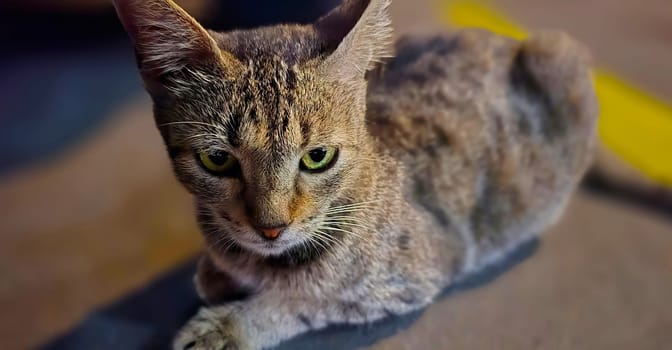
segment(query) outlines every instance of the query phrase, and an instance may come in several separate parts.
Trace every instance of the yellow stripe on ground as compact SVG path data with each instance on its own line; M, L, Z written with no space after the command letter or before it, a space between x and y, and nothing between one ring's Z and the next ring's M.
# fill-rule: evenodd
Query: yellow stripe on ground
M598 130L602 142L627 162L652 179L665 184L672 185L672 107L603 70L597 70L594 76L601 112ZM519 39L527 37L527 31L509 20L485 1L467 0L442 0L444 6L441 12L443 19L458 27L482 27L497 33Z
M441 12L443 19L448 21L451 24L460 27L478 27L487 29L493 32L520 40L524 39L527 35L526 30L518 26L504 17L491 6L484 1L452 0L443 0L444 8Z

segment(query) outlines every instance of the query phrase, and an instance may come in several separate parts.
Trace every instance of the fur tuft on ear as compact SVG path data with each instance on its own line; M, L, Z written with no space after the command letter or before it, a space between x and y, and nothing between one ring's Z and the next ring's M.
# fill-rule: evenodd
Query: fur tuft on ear
M215 41L198 22L171 0L112 0L118 15L125 29L134 43L140 70L149 90L164 75L189 69L199 71L223 68L238 63L232 55L219 49Z
M366 72L374 67L376 62L391 54L392 29L388 8L391 0L346 0L343 4L319 19L313 26L322 40L329 55L325 63L329 69L334 70L340 75L353 76L351 75L363 76Z

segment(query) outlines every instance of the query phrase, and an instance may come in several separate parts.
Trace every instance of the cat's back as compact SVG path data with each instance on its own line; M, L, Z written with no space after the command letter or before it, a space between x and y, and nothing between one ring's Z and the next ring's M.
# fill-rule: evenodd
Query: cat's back
M423 102L422 105L429 107L455 107L458 103L467 105L475 101L470 98L469 94L483 89L496 78L495 74L505 72L517 48L518 41L480 29L469 29L451 33L449 32L426 36L404 36L395 43L395 55L382 65L379 70L374 72L370 81L370 96L375 107L380 97L391 97L400 98L407 102ZM423 98L423 101L409 101L416 98ZM453 97L461 97L453 101Z
M396 43L395 56L370 74L367 102L367 118L370 132L379 139L382 145L397 156L412 162L423 161L422 156L457 155L461 162L472 162L482 158L486 149L503 146L502 139L543 143L564 139L568 142L577 137L583 137L592 131L597 115L597 103L589 72L588 55L582 46L565 34L554 32L540 33L524 41L519 41L484 30L468 29L455 32L421 37L403 37Z
M439 146L451 143L454 147L460 136L454 131L463 130L475 131L482 128L488 122L484 110L491 100L506 93L506 73L515 53L516 41L481 30L471 29L458 32L419 37L402 37L395 45L396 55L371 74L368 102L368 116L372 133L389 146L392 151L410 152L429 145ZM471 132L471 138L479 135Z
M396 56L371 75L367 108L368 127L381 146L403 165L408 182L406 193L412 200L432 213L440 224L463 226L482 248L496 241L508 241L506 232L530 233L553 219L590 162L597 114L597 103L589 72L587 56L580 45L566 35L559 33L539 33L522 42L480 30L468 30L455 33L402 39L396 44Z
M452 221L447 212L467 212L476 200L476 195L472 189L481 169L477 166L484 153L491 138L488 114L494 96L502 93L504 75L515 47L514 40L492 34L486 31L476 29L457 32L419 37L403 37L395 44L395 56L370 75L367 115L370 131L394 158L403 164L417 201L432 211L440 222ZM442 193L451 193L449 204L440 198Z

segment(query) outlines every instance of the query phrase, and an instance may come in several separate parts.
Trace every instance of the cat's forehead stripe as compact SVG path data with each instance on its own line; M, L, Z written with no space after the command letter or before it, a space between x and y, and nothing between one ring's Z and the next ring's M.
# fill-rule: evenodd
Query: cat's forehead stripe
M280 143L287 143L288 133L292 123L292 109L296 101L296 92L298 80L296 68L287 64L278 57L267 57L248 64L247 68L241 79L242 84L238 94L240 105L234 110L226 124L227 136L230 144L235 147L239 147L243 141L250 144L249 146L264 147Z

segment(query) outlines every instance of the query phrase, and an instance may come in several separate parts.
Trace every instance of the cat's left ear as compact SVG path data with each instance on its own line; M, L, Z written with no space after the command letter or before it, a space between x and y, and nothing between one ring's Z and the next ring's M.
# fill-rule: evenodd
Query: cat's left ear
M390 55L391 47L392 31L389 10L390 0L345 0L343 4L319 19L313 25L328 53L325 65L329 70L344 78L364 77L366 72L374 67L375 63Z
M118 15L125 29L131 38L135 47L139 68L149 92L153 94L160 90L171 87L171 75L188 70L192 72L207 73L228 72L240 65L237 59L230 54L219 49L217 43L197 21L171 0L112 0Z

